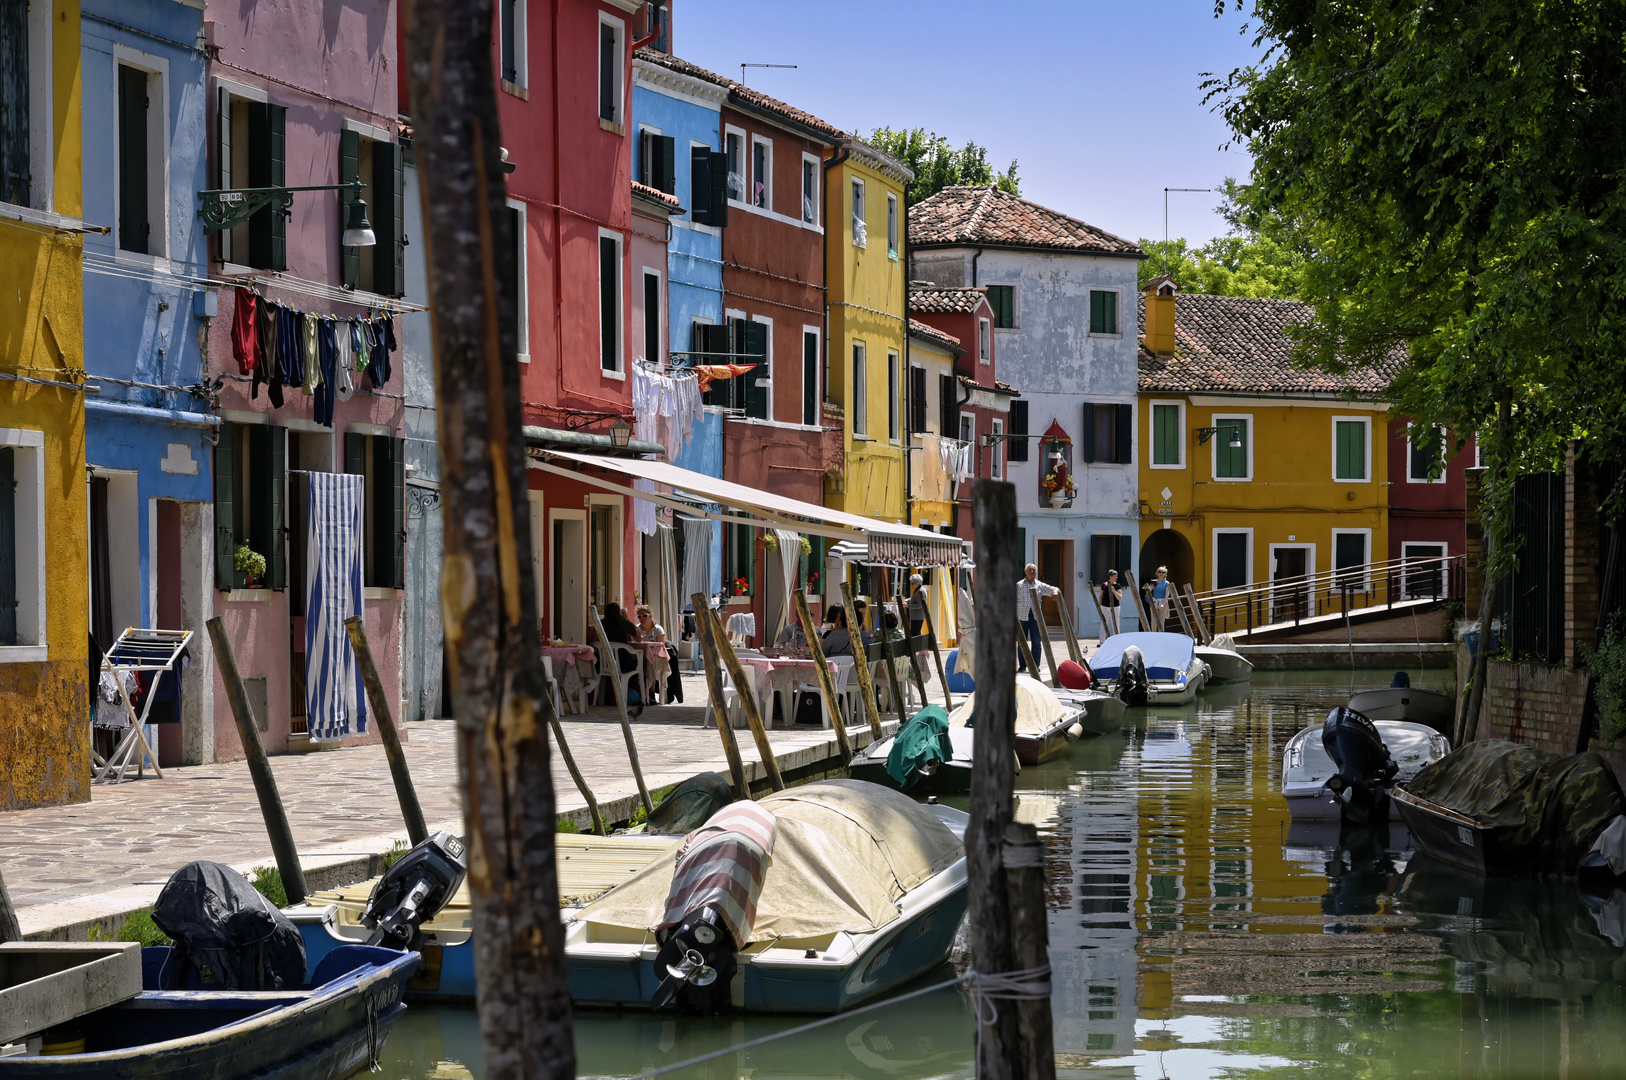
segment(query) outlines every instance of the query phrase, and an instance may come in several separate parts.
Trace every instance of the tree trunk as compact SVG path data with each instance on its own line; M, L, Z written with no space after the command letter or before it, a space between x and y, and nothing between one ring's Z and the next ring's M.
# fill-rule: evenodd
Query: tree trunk
M556 813L546 721L550 705L541 657L531 566L520 386L512 321L502 317L518 303L511 290L515 246L507 210L491 46L493 10L489 0L407 0L402 13L423 207L428 279L434 338L445 527L442 599L453 709L458 723L459 765L466 824L480 1020L486 1075L494 1080L571 1077L575 1069L555 856Z
M0 943L23 940L15 910L4 882L3 876L0 876Z

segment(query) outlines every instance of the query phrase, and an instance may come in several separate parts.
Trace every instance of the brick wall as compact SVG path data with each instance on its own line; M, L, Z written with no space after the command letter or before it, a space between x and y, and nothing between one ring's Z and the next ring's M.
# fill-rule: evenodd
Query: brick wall
M1506 739L1567 756L1575 753L1586 685L1586 672L1560 664L1494 660L1488 661L1485 698L1478 737ZM1620 775L1626 775L1626 745L1605 746L1594 739L1589 749L1602 753Z

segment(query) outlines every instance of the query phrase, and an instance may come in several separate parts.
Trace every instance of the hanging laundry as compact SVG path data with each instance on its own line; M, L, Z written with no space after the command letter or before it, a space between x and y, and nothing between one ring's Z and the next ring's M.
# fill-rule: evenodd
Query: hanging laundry
M303 324L304 377L302 383L302 391L307 395L314 394L321 382L321 371L319 353L317 325L319 319L313 314L307 313L302 316Z
M387 383L391 373L390 354L397 346L393 325L393 317L384 316L366 320L370 337L368 375L374 389L382 389Z
M239 365L239 373L246 375L256 372L258 365L258 316L259 298L248 288L239 286L236 290L236 301L231 340L233 355Z
M319 378L313 402L314 418L319 424L331 428L333 424L334 401L337 355L335 321L329 317L317 320Z
M368 342L362 320L357 319L350 322L350 327L354 357L354 370L359 372L369 365Z
M300 387L304 380L304 353L302 345L302 320L294 310L285 307L280 309L279 325L278 329L282 379L284 385L290 387Z
M715 380L724 380L742 375L756 367L756 364L713 364L709 365L694 365L691 370L695 371L698 377L700 390L703 392L709 389L710 383Z
M276 361L276 337L277 319L275 307L271 302L262 298L258 306L256 327L257 331L257 363L251 386L251 399L257 398L260 385L269 382L272 387L268 396L274 406L280 408L282 404L280 379Z
M362 554L364 477L360 475L316 472L309 473L306 592L306 714L311 742L336 742L355 732L366 732L365 699L358 666L344 627L345 617L362 614Z
M353 332L353 323L349 320L337 320L334 324L336 357L335 362L336 397L339 402L349 401L355 392L352 377L354 359Z
M657 506L654 502L643 499L633 498L633 523L636 530L642 534L651 536L656 535L658 527ZM632 482L635 490L657 494L657 488L654 482L646 478L640 477Z

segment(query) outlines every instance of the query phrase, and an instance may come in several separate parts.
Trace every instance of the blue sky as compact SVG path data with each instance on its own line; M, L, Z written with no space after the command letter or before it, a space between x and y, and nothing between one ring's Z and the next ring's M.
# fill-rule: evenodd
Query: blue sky
M1134 3L936 0L822 0L813 4L751 0L675 0L675 53L695 63L737 80L741 62L797 64L796 70L746 69L746 83L861 135L878 126L925 127L959 145L970 139L986 147L999 169L1016 157L1024 196L1131 239L1163 236L1164 187L1214 188L1225 176L1246 177L1250 160L1242 149L1222 150L1229 129L1201 100L1200 73L1225 72L1259 58L1240 12L1214 19L1213 0L1138 0ZM1211 194L1175 194L1170 196L1170 234L1201 242L1226 231Z

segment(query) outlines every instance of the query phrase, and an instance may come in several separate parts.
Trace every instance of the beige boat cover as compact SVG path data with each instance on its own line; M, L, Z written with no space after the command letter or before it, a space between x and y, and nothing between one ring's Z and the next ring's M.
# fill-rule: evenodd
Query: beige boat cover
M1020 734L1042 735L1071 711L1056 697L1051 688L1030 677L1018 676L1015 682L1016 692L1016 716L1015 731ZM950 725L964 727L971 716L975 703L975 692L965 698L950 717Z
M962 844L932 812L900 792L862 781L832 780L796 787L759 800L777 819L777 835L752 930L752 941L814 937L841 931L868 932L897 919L895 901L963 856ZM647 931L661 923L677 853L675 849L583 909L579 917L591 923Z

